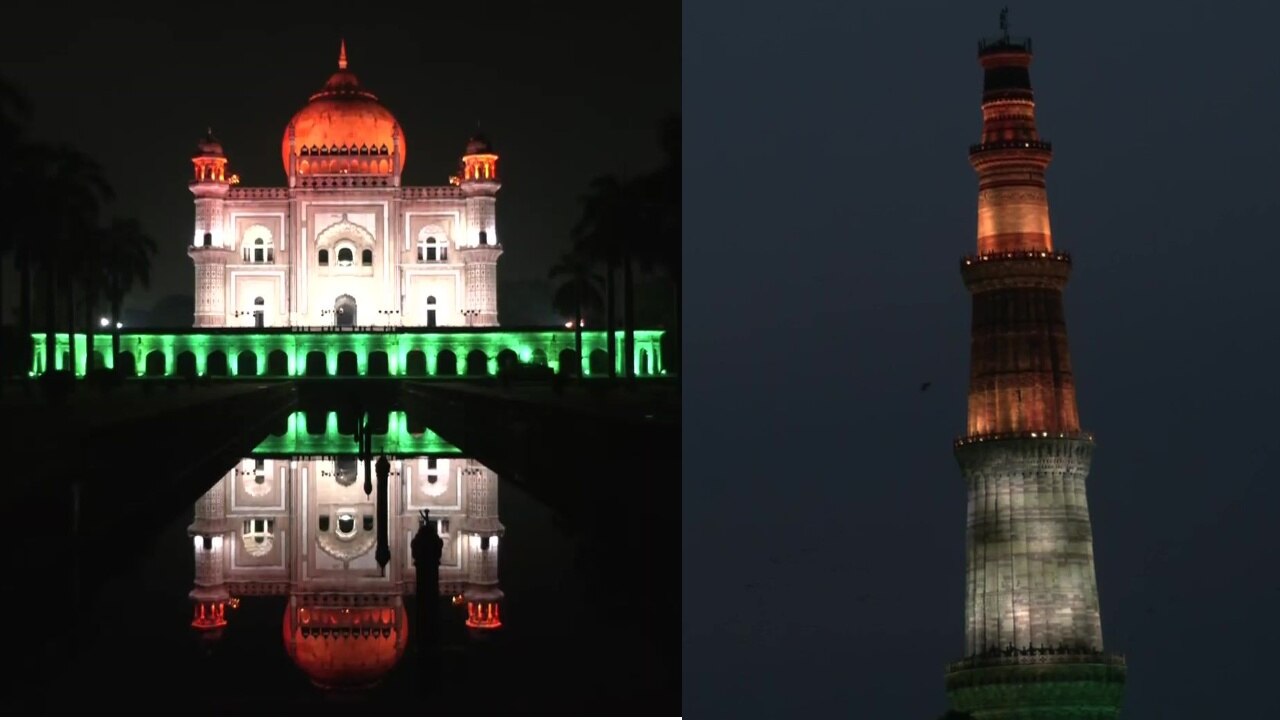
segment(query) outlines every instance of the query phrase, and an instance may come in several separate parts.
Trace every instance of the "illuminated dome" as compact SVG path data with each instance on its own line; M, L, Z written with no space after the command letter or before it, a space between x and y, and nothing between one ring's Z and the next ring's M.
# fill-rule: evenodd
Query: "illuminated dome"
M393 669L403 656L408 638L407 617L403 607L388 605L366 607L323 607L303 606L286 608L283 629L286 651L295 664L319 687L332 689L353 689L374 685Z
M294 133L294 146L300 155L317 153L321 148L327 154L336 149L360 167L351 168L351 172L387 174L391 172L390 154L398 144L401 169L406 155L405 137L391 112L379 103L375 95L362 87L354 73L348 69L344 42L340 52L337 72L332 75L321 90L311 96L309 102L293 116L286 129L282 144L282 159L286 173L290 173L290 130ZM346 170L311 170L311 172L342 172Z

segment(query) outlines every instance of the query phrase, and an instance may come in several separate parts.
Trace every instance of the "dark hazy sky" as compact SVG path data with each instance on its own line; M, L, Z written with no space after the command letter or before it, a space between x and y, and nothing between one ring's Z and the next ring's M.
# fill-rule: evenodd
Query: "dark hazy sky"
M101 160L119 194L119 212L138 215L162 247L154 262L154 290L136 299L144 305L163 294L192 292L193 267L185 252L192 233L194 210L188 186L195 143L211 124L245 186L284 186L279 146L288 120L335 71L340 37L346 37L351 69L399 119L408 143L405 185L445 185L478 121L500 153L504 187L499 196L498 220L505 250L501 265L504 283L541 278L564 248L578 210L577 197L597 173L648 171L660 161L656 122L680 107L679 3L662 0L629 7L582 3L233 3L39 3L26 24L9 23L0 47L0 71L29 92L41 136L71 141Z
M683 43L685 150L685 555L686 713L778 717L828 716L932 720L944 711L943 666L962 652L965 492L950 443L964 428L970 310L957 259L975 248L976 180L965 153L979 137L981 80L975 41L996 31L999 2L800 2L686 2ZM1280 600L1280 446L1276 373L1280 352L1276 271L1280 218L1280 57L1275 44L1280 8L1263 2L1022 2L1010 8L1013 33L1033 36L1039 125L1056 152L1048 177L1055 242L1076 260L1066 299L1082 422L1098 439L1089 487L1106 644L1130 659L1126 719L1260 716L1274 711Z

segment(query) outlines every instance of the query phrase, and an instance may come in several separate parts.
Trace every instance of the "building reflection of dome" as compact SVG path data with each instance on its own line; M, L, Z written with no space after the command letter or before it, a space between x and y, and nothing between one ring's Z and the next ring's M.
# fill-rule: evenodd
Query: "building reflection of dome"
M408 617L398 598L386 598L384 605L343 607L310 605L291 605L286 609L283 626L284 640L287 654L315 685L328 689L355 689L374 685L393 669L403 656L408 638Z

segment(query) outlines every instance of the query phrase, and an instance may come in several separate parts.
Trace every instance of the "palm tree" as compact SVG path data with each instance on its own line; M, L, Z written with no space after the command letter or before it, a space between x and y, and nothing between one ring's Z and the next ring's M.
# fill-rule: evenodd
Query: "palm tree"
M681 236L681 117L677 114L664 119L659 128L659 140L665 156L663 165L653 172L638 180L637 189L644 210L642 222L646 242L641 246L645 263L661 267L672 283L673 301L673 333L678 367L681 325L681 259L682 249Z
M24 246L22 268L28 283L33 264L43 271L45 279L46 321L46 362L48 372L56 368L55 344L57 287L68 288L68 305L74 307L72 288L73 270L81 260L79 252L93 237L101 209L114 195L99 164L90 157L67 145L34 145L28 157L29 169L30 217L39 227L42 234L37 235L34 228L26 228L20 240ZM70 351L74 373L75 350L73 322L70 328Z
M572 233L575 247L587 256L606 265L606 333L608 341L610 377L616 377L617 351L615 338L616 318L616 296L615 273L620 265L623 272L623 297L625 305L624 342L629 360L625 365L628 378L634 375L634 340L632 262L639 227L635 215L637 207L629 185L612 176L600 176L591 182L588 192L582 198L582 214Z
M124 298L136 285L145 288L149 285L150 258L158 249L153 237L149 236L136 219L115 219L102 232L100 250L102 263L99 277L102 292L110 306L112 341L112 363L114 368L120 355L119 319Z
M663 269L673 284L676 357L679 357L681 294L681 118L678 114L665 118L659 128L659 138L665 157L663 165L654 171L624 182L613 176L599 177L592 181L587 194L582 199L582 214L573 232L575 247L588 256L606 266L607 333L609 340L610 376L616 375L615 310L615 270L622 269L623 321L626 377L633 378L635 374L634 274L636 269L647 272L656 266Z
M574 318L576 367L574 374L581 377L583 370L582 337L582 329L585 317L588 312L599 312L603 304L600 287L602 279L598 274L593 272L591 260L580 252L572 251L562 257L548 273L550 279L563 279L564 283L557 287L552 298L552 304L557 313Z
M18 161L25 138L25 127L29 117L29 106L23 94L7 80L0 78L0 165L11 170L0 175L0 194L9 199L17 199L15 192L20 186L22 175L18 167ZM7 222L0 226L0 329L7 324L4 303L4 259L15 247L15 223ZM19 348L0 347L0 351L8 357L20 348L29 346L31 335L27 333L18 335ZM21 363L13 363L12 367L19 367ZM6 332L3 338L7 339L11 336Z

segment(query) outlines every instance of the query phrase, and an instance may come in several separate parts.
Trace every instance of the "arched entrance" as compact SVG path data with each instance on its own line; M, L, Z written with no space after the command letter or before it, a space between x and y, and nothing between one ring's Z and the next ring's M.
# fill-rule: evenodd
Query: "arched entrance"
M437 306L435 296L428 296L426 302L426 323L428 327L437 327Z
M354 327L356 324L357 310L357 305L355 300L352 296L343 294L336 299L334 309L335 325L339 327Z
M265 301L263 297L255 297L253 315L255 328L263 328L265 325Z

